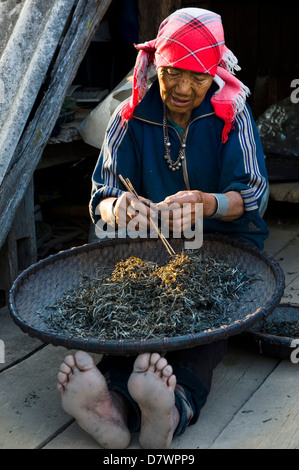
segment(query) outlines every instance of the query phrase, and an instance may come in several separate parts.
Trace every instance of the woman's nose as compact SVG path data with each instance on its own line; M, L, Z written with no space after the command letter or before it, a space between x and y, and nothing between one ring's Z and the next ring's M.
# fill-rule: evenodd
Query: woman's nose
M189 77L183 75L178 82L177 87L177 91L178 91L182 94L187 94L190 92L191 88L191 81Z

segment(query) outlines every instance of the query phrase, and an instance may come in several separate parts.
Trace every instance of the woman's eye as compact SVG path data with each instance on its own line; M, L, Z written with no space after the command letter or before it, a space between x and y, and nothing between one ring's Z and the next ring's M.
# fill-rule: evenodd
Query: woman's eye
M168 69L166 69L166 71L169 76L175 78L173 77L177 77L181 74L180 73L174 70Z
M193 76L193 78L197 84L198 82L199 84L203 82L203 78L199 76Z

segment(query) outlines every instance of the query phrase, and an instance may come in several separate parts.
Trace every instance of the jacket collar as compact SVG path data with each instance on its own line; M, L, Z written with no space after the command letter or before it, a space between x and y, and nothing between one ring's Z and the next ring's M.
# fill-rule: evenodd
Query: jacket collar
M159 84L157 79L152 85L142 100L135 109L134 112L133 117L160 125L164 124L163 123L163 104L160 95ZM204 99L202 103L198 107L193 110L191 118L191 122L198 117L213 113L214 109L211 103L211 98L212 96L218 88L215 82L213 82Z

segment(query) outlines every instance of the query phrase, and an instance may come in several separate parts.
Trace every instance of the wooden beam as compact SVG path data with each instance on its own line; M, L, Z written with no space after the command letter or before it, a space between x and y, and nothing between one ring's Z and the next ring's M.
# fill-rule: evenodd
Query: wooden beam
M75 4L75 0L58 0L54 2L35 0L23 0L16 5L15 0L0 3L0 29L3 42L0 46L0 82L2 86L2 97L0 97L0 185L11 165L11 160L23 132L40 89L44 81L69 17ZM13 17L16 10L18 11L17 17ZM15 19L11 25L11 17Z
M78 0L72 19L66 32L60 49L49 76L49 84L31 121L25 130L13 156L13 165L7 174L0 188L0 247L2 246L10 229L17 209L31 180L36 167L58 117L66 92L76 75L77 71L92 38L101 20L112 0Z
M21 271L25 269L36 261L37 255L34 216L34 198L33 181L31 181L22 200L16 212L14 220L4 244L0 250L0 290L5 291L7 302L9 291L13 282Z

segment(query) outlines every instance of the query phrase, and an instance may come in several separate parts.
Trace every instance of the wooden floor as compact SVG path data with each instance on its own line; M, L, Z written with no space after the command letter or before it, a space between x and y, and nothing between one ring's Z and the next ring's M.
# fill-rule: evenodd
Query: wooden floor
M223 362L215 370L212 390L198 422L188 428L184 435L174 440L172 449L248 449L294 449L299 447L299 364L294 364L289 360L281 360L247 351L241 347L231 344ZM11 320L6 306L0 310L0 339L5 343L5 363L0 365L0 449L7 449L94 449L99 448L96 442L80 429L73 419L62 410L59 395L56 388L56 376L61 362L68 351L64 348L45 345L23 333ZM265 245L265 250L277 259L285 272L286 280L286 290L282 300L299 304L299 225L281 223L277 219L270 227L270 236ZM131 450L139 448L138 435L134 435L130 446Z

